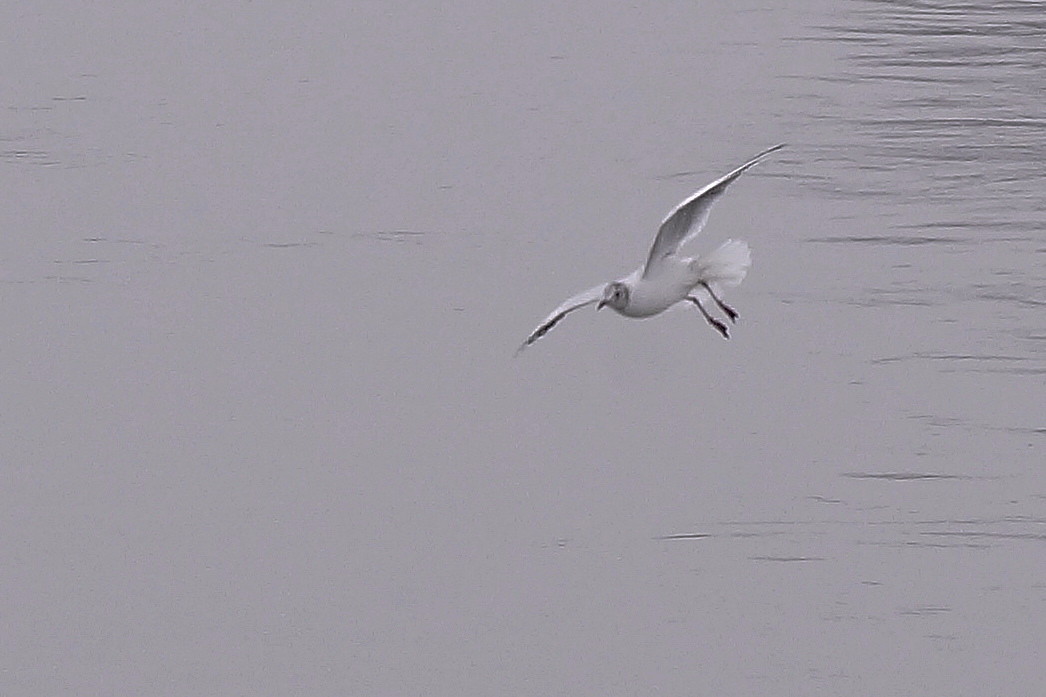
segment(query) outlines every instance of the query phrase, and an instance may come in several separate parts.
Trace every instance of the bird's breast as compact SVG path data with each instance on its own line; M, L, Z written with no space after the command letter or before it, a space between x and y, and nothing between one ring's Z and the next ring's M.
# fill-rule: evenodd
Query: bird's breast
M625 316L637 318L648 317L661 313L684 298L691 288L685 284L665 284L639 283L630 291L629 304L620 313Z

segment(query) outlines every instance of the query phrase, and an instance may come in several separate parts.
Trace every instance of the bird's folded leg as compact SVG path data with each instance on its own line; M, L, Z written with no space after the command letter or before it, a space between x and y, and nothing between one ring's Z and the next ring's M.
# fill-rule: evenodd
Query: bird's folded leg
M706 282L702 281L700 284L709 294L719 307L728 317L732 323L736 323L739 315L735 310L720 299Z
M729 339L728 327L722 322L710 315L697 298L688 295L686 299L694 303L701 312L704 317L714 328L720 332L724 339Z

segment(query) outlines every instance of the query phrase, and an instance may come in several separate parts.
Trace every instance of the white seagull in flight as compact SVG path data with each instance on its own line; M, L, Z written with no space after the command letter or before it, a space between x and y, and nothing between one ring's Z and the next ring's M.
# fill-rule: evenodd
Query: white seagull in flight
M744 279L751 263L750 250L744 241L728 240L706 256L684 257L677 254L680 247L699 233L708 219L712 205L733 181L748 169L786 145L778 144L760 153L742 165L699 190L677 206L662 222L646 263L624 278L588 289L567 300L546 317L520 346L519 352L541 338L570 312L597 302L597 310L608 305L624 317L643 318L655 315L684 300L691 302L699 309L706 320L725 338L729 338L727 325L711 315L701 302L707 295L734 323L739 314L721 300L721 288L736 286Z

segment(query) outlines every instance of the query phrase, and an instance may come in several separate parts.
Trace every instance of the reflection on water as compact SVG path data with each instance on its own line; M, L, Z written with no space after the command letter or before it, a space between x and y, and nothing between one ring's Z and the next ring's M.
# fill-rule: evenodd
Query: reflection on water
M914 361L925 361L942 362L947 365L941 368L942 372L969 371L977 372L1034 375L1046 373L1046 366L1031 356L953 354L942 354L917 352L906 355L885 357L873 360L874 364L883 365L895 363L908 363Z
M961 479L973 479L973 477L961 477L957 475L926 473L903 472L870 473L852 472L842 475L854 479L877 479L899 481L934 480Z
M858 545L913 548L999 548L1017 544L1046 541L1046 518L1026 515L1015 515L996 518L965 518L934 520L901 520L891 517L862 520L843 518L789 521L733 521L703 525L700 532L673 533L653 538L660 541L679 542L693 541L703 548L718 541L725 542L740 549L747 559L754 561L801 561L844 562L849 550ZM961 479L957 477L923 474L867 475L846 476L904 482ZM841 556L835 557L821 553L827 546L845 551Z
M966 371L1032 376L1046 373L1042 309L1046 301L1046 198L1046 113L1041 96L1046 92L1046 2L962 3L864 0L850 4L837 22L821 22L798 42L825 42L838 52L839 70L803 83L804 118L817 125L817 141L808 145L814 156L806 186L863 206L875 203L878 229L808 237L805 241L836 249L847 265L889 270L864 288L842 287L833 300L850 305L888 310L891 306L933 309L936 321L977 328L981 335L979 351L953 343L979 341L975 332L947 339L949 343L874 360L877 365L932 363L943 372Z
M753 556L748 558L754 561L781 562L797 562L820 561L825 561L825 557L809 556Z
M826 143L819 156L860 171L860 179L832 178L830 190L844 196L882 196L892 201L965 202L966 216L960 222L993 232L1017 226L1029 232L1046 218L1041 193L1046 174L1040 164L1046 159L1046 119L1040 98L1046 86L1046 48L1041 40L1046 30L1046 13L1042 2L986 3L982 5L939 2L901 3L872 0L853 4L845 22L822 27L817 39L841 42L845 47L845 69L822 79L832 82L831 97L821 101L820 119L836 123L838 142ZM948 222L927 218L925 224Z

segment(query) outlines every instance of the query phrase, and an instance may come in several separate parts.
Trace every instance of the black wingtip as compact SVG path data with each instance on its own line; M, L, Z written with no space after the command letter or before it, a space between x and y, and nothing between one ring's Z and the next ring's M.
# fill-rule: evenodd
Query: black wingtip
M764 157L764 156L777 151L783 148L787 147L787 143L782 142L767 149L760 153L757 157L760 158Z

